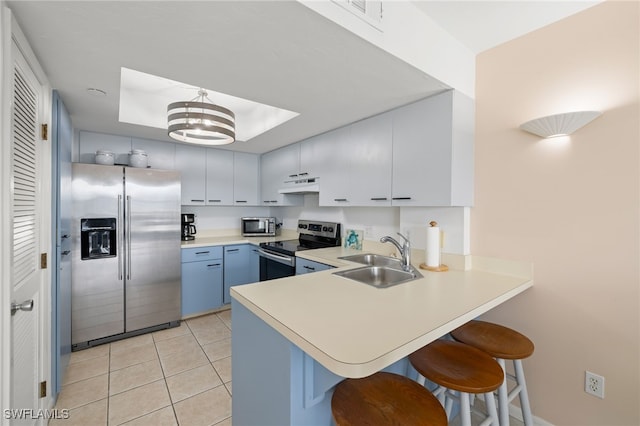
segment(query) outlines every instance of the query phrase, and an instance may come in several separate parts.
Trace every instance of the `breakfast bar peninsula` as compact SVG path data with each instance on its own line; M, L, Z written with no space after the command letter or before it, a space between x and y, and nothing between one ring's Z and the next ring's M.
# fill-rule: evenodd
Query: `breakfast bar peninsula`
M405 374L407 370L407 355L533 286L532 264L469 256L463 257L458 270L454 266L447 272L422 271L423 278L386 288L378 288L339 276L334 272L363 266L338 259L348 253L344 248L338 247L301 252L300 257L338 267L330 270L241 286L232 288L232 333L233 423L243 425L331 425L330 401L335 385L345 378L361 378L382 370Z

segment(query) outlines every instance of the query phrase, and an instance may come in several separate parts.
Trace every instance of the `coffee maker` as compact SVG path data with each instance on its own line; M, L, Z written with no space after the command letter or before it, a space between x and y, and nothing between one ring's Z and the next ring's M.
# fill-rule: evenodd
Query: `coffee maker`
M195 224L194 226L195 220L195 214L186 213L181 215L182 226L181 237L182 241L189 241L195 239L196 229Z

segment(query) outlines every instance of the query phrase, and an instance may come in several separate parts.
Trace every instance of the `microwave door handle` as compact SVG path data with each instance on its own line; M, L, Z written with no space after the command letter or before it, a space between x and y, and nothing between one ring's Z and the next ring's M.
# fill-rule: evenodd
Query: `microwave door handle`
M289 266L293 266L295 261L295 258L287 256L279 255L273 253L267 252L261 249L258 249L258 253L262 256L264 257Z

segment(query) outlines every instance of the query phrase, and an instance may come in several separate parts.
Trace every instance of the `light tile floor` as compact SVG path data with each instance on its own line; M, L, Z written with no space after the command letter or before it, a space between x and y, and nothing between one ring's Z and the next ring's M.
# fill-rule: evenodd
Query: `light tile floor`
M72 353L71 358L56 405L57 409L70 409L69 418L49 421L51 426L98 425L113 426L182 425L195 426L206 425L231 426L231 312L227 310L217 313L182 321L180 326ZM472 415L472 425L481 424L481 417ZM522 422L511 417L512 426L522 426ZM450 422L452 426L460 425L459 415ZM483 408L483 402L476 400L476 404Z
M52 420L49 424L53 426L90 425L187 425L191 426L208 425L231 426L231 314L228 310L184 321L180 326L72 353L69 366L65 375L61 392L58 397L56 409L70 409L68 419Z

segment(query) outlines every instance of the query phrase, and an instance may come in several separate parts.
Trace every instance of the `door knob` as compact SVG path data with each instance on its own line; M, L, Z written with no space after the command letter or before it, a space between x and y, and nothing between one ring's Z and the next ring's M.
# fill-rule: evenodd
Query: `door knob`
M14 302L11 303L11 314L13 317L18 310L27 311L32 311L34 305L34 301L31 299L19 304L18 304Z

